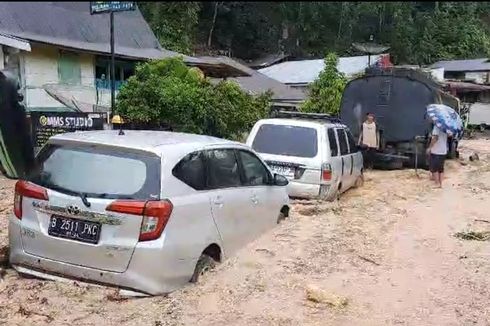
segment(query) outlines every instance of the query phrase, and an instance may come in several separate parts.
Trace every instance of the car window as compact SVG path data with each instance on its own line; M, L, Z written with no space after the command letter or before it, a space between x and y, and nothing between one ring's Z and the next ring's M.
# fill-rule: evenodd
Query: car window
M329 128L327 133L328 135L329 144L331 155L331 157L334 157L338 156L339 150L338 152L338 147L336 138L334 130L335 129Z
M357 146L355 141L354 138L349 130L345 130L347 136L349 147L349 151L350 153L354 153L358 152L358 146Z
M266 185L269 183L270 175L267 169L261 161L252 153L245 151L239 151L239 156L242 163L245 180L244 184L250 186Z
M211 150L207 151L208 175L207 181L209 189L215 189L241 186L240 173L234 149L220 149L218 150Z
M340 151L341 156L349 154L348 153L348 146L347 139L345 133L343 129L336 129L337 135L338 136Z
M316 156L318 151L318 141L317 132L314 128L285 125L263 124L260 127L253 141L252 148L259 153L299 157L312 158Z
M189 154L182 159L174 168L172 172L174 176L189 186L197 190L201 190L205 189L205 165L202 152L195 152Z
M72 145L46 145L39 155L36 161L36 166L29 177L30 181L54 190L72 195L83 193L90 197L130 199L158 199L160 192L160 157L154 154L137 151L130 151L117 148L111 148L94 146Z

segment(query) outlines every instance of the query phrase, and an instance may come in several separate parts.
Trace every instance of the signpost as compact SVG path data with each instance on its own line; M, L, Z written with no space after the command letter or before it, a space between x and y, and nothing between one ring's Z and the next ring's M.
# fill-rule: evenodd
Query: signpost
M135 2L125 1L98 1L94 2L90 2L90 12L92 15L95 14L110 13L110 37L111 59L111 67L110 71L111 85L111 112L114 112L115 106L115 61L114 38L114 12L127 11L135 10L136 6Z

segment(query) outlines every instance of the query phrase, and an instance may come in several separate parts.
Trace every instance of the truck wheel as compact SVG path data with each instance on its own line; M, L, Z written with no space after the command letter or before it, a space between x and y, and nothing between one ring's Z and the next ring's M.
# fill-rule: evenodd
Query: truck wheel
M206 254L202 254L198 260L195 269L194 273L191 278L190 282L193 283L197 283L199 279L199 277L210 270L214 269L216 267L217 263L212 257Z
M393 161L383 163L382 168L386 170L398 170L403 168L403 161L398 159L399 160L395 159L396 160L391 160Z

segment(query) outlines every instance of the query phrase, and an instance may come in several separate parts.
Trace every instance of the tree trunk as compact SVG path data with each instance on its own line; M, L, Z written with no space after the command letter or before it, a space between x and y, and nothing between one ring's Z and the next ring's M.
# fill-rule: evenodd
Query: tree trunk
M342 27L344 14L344 2L341 2L341 9L339 23L337 36L337 40L339 40L341 36Z
M209 50L211 48L213 32L215 27L216 20L218 11L219 2L215 2L214 12L213 17L212 24L209 33L207 45Z

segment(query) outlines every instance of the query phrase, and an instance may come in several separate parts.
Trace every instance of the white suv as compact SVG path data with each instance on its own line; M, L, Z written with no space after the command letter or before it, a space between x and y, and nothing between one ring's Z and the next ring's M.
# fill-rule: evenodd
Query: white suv
M261 120L256 123L248 137L247 142L266 162L274 172L284 175L289 179L288 192L291 197L306 198L319 198L333 200L340 194L350 188L362 184L363 158L348 128L336 119L324 114L312 114L280 111L279 118Z
M37 166L28 181L18 181L15 190L14 212L9 220L10 262L18 272L50 279L57 275L115 285L122 288L154 295L170 292L191 281L196 281L200 274L273 226L288 215L287 179L279 175L273 175L252 150L245 145L210 137L179 133L148 131L125 131L123 135L118 135L118 131L93 131L69 133L52 137L37 157Z

